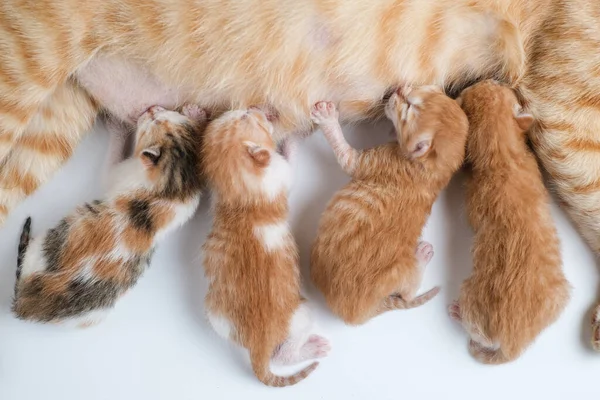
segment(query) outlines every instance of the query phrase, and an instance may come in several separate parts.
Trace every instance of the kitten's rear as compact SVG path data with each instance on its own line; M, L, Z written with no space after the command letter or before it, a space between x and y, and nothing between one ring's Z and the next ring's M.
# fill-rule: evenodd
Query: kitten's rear
M472 171L467 190L467 209L475 234L473 249L473 275L463 283L459 299L451 308L451 316L461 321L471 338L469 348L474 357L484 363L495 364L512 361L519 356L540 332L556 320L568 302L570 287L562 271L558 237L550 214L549 199L535 158L526 145L525 133L532 122L532 117L521 112L516 96L511 90L492 81L486 81L464 91L460 101L470 121L470 131L466 155Z

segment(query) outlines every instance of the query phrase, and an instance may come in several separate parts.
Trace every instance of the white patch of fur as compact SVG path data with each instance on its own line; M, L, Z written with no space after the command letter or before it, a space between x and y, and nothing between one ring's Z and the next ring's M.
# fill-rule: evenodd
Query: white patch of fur
M37 272L42 272L46 270L47 266L43 251L43 246L45 239L46 234L42 236L39 236L30 241L29 245L25 254L23 261L21 273L21 279L22 279Z
M159 242L167 235L181 226L191 218L194 214L199 204L201 196L199 194L189 201L185 203L176 204L171 206L171 211L172 209L175 213L173 218L167 225L157 232L154 238L154 244Z
M140 160L135 156L116 165L109 175L108 182L108 198L114 198L120 195L120 194L129 193L139 188L145 188L150 186L150 182L148 181L145 169Z
M282 222L278 223L254 227L254 233L258 239L263 245L268 252L276 251L284 246L289 236L289 227L287 222Z
M276 153L271 153L271 162L265 169L261 184L261 190L271 201L283 191L289 191L291 187L292 177L292 172L289 163L280 155Z
M207 318L214 330L219 336L228 340L231 338L232 326L231 322L226 318L224 316L215 314L207 310Z

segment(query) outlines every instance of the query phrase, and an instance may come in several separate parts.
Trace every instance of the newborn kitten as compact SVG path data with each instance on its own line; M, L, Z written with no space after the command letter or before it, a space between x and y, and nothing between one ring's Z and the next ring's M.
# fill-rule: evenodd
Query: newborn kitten
M269 368L269 360L284 364L292 364L326 355L329 349L329 342L320 336L310 335L311 324L310 311L300 294L300 284L297 247L288 225L288 191L291 181L291 171L287 161L277 153L272 137L273 128L263 112L257 109L229 111L208 126L204 139L203 152L204 172L213 192L214 226L204 246L204 261L205 271L210 283L205 305L209 321L217 333L249 350L253 371L262 383L272 386L288 386L303 380L318 366L317 361L295 374L287 377L273 375ZM283 146L288 153L294 146Z
M511 90L492 81L485 81L465 90L459 99L470 121L470 130L467 148L467 158L472 171L467 191L467 210L475 235L473 250L473 275L462 284L459 300L450 307L450 315L464 326L470 337L469 348L472 355L482 363L497 364L512 361L519 356L541 331L556 320L569 300L570 286L562 273L559 243L549 207L549 199L535 157L527 147L525 134L533 121L532 115L523 113L515 95Z
M415 298L425 267L433 255L432 245L418 241L435 199L463 162L468 125L466 117L456 102L446 96L437 87L427 86L412 90L408 88L393 94L386 107L386 115L393 121L398 141L363 151L358 151L350 147L343 136L335 107L332 103L317 103L312 110L312 119L320 126L342 167L353 179L348 185L335 194L321 219L317 237L312 249L311 278L324 295L330 308L348 324L361 324L385 311L416 307L430 300L439 292L438 286Z
M134 285L149 263L156 244L169 233L187 221L193 214L199 204L202 182L199 172L199 133L197 129L199 122L178 113L153 106L139 118L134 156L115 167L109 192L105 200L87 203L79 207L56 226L29 242L30 218L25 224L19 249L15 295L12 309L18 318L41 322L74 322L80 326L86 326L98 321L114 305L118 298ZM190 106L185 109L186 114L200 118L205 115L195 107Z

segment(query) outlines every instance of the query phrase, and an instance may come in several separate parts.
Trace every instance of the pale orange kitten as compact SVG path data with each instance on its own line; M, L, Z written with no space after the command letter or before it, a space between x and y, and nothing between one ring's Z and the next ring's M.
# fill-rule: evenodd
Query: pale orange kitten
M252 109L228 112L210 124L205 134L202 154L205 174L214 196L214 227L204 246L206 275L211 282L206 299L206 309L209 321L218 334L248 349L254 372L260 381L269 386L288 386L303 380L318 366L317 361L295 374L287 377L273 375L269 368L269 360L283 364L294 364L305 360L324 357L330 348L326 338L310 334L311 326L310 311L300 294L300 282L297 247L288 225L288 191L291 180L291 170L285 158L276 152L276 147L272 138L273 127L261 110Z
M332 103L317 103L313 110L313 119L321 128L332 147L341 166L354 180L338 192L330 202L321 220L317 238L312 250L311 277L316 286L322 291L330 308L348 324L360 324L385 311L419 306L432 298L440 291L437 287L420 296L416 297L426 265L433 255L432 245L418 240L436 197L463 162L468 125L466 117L456 102L443 94L437 87L428 86L412 90L408 88L391 96L385 113L393 122L397 132L397 142L362 151L351 148L345 140L338 122L337 111Z
M535 157L526 145L525 133L533 121L532 115L523 113L513 91L492 81L485 81L464 91L460 100L470 122L470 131L467 149L467 156L472 168L472 176L468 184L467 205L470 222L476 234L473 249L473 275L463 283L458 301L450 307L450 315L462 323L470 337L469 347L471 354L481 362L492 364L504 363L516 359L534 340L540 332L556 320L568 302L570 287L562 272L559 242L549 207L549 199Z

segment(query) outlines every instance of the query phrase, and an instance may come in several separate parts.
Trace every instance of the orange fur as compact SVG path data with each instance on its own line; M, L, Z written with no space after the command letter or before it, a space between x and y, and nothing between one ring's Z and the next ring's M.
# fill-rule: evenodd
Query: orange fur
M544 329L556 320L568 302L570 287L562 272L559 243L549 208L549 197L543 185L542 178L535 158L526 145L525 132L533 121L531 116L522 112L513 91L492 81L485 81L465 90L461 96L463 107L469 119L470 127L467 156L472 171L468 185L467 202L470 223L475 231L473 254L473 275L463 283L458 302L451 307L452 316L461 321L471 338L469 347L472 355L482 362L492 364L504 363L516 359Z
M297 246L287 225L288 209L287 190L290 176L278 176L286 167L286 161L278 154L272 138L272 127L263 113L257 110L229 112L209 125L205 134L203 148L204 172L216 198L214 206L214 226L204 246L204 271L211 284L206 299L206 308L215 329L219 332L215 319L227 321L230 330L221 334L249 350L254 372L260 381L269 386L285 386L292 385L302 380L316 368L318 362L289 377L276 376L269 369L269 362L277 347L285 342L290 333L290 321L301 304ZM260 231L279 226L274 237ZM270 191L265 185L274 185ZM269 178L275 172L275 178Z
M463 162L468 123L465 116L455 101L445 96L439 89L426 87L413 90L406 97L393 94L386 111L396 126L398 142L370 149L348 156L340 153L341 144L333 148L342 164L352 176L352 181L337 193L330 202L321 220L311 259L311 277L318 289L322 291L331 309L348 324L360 324L387 310L415 306L423 303L424 299L415 296L420 284L424 265L419 265L415 253L421 232L437 196ZM320 124L330 143L335 140L331 131L338 120ZM426 300L437 294L435 290L424 295Z

